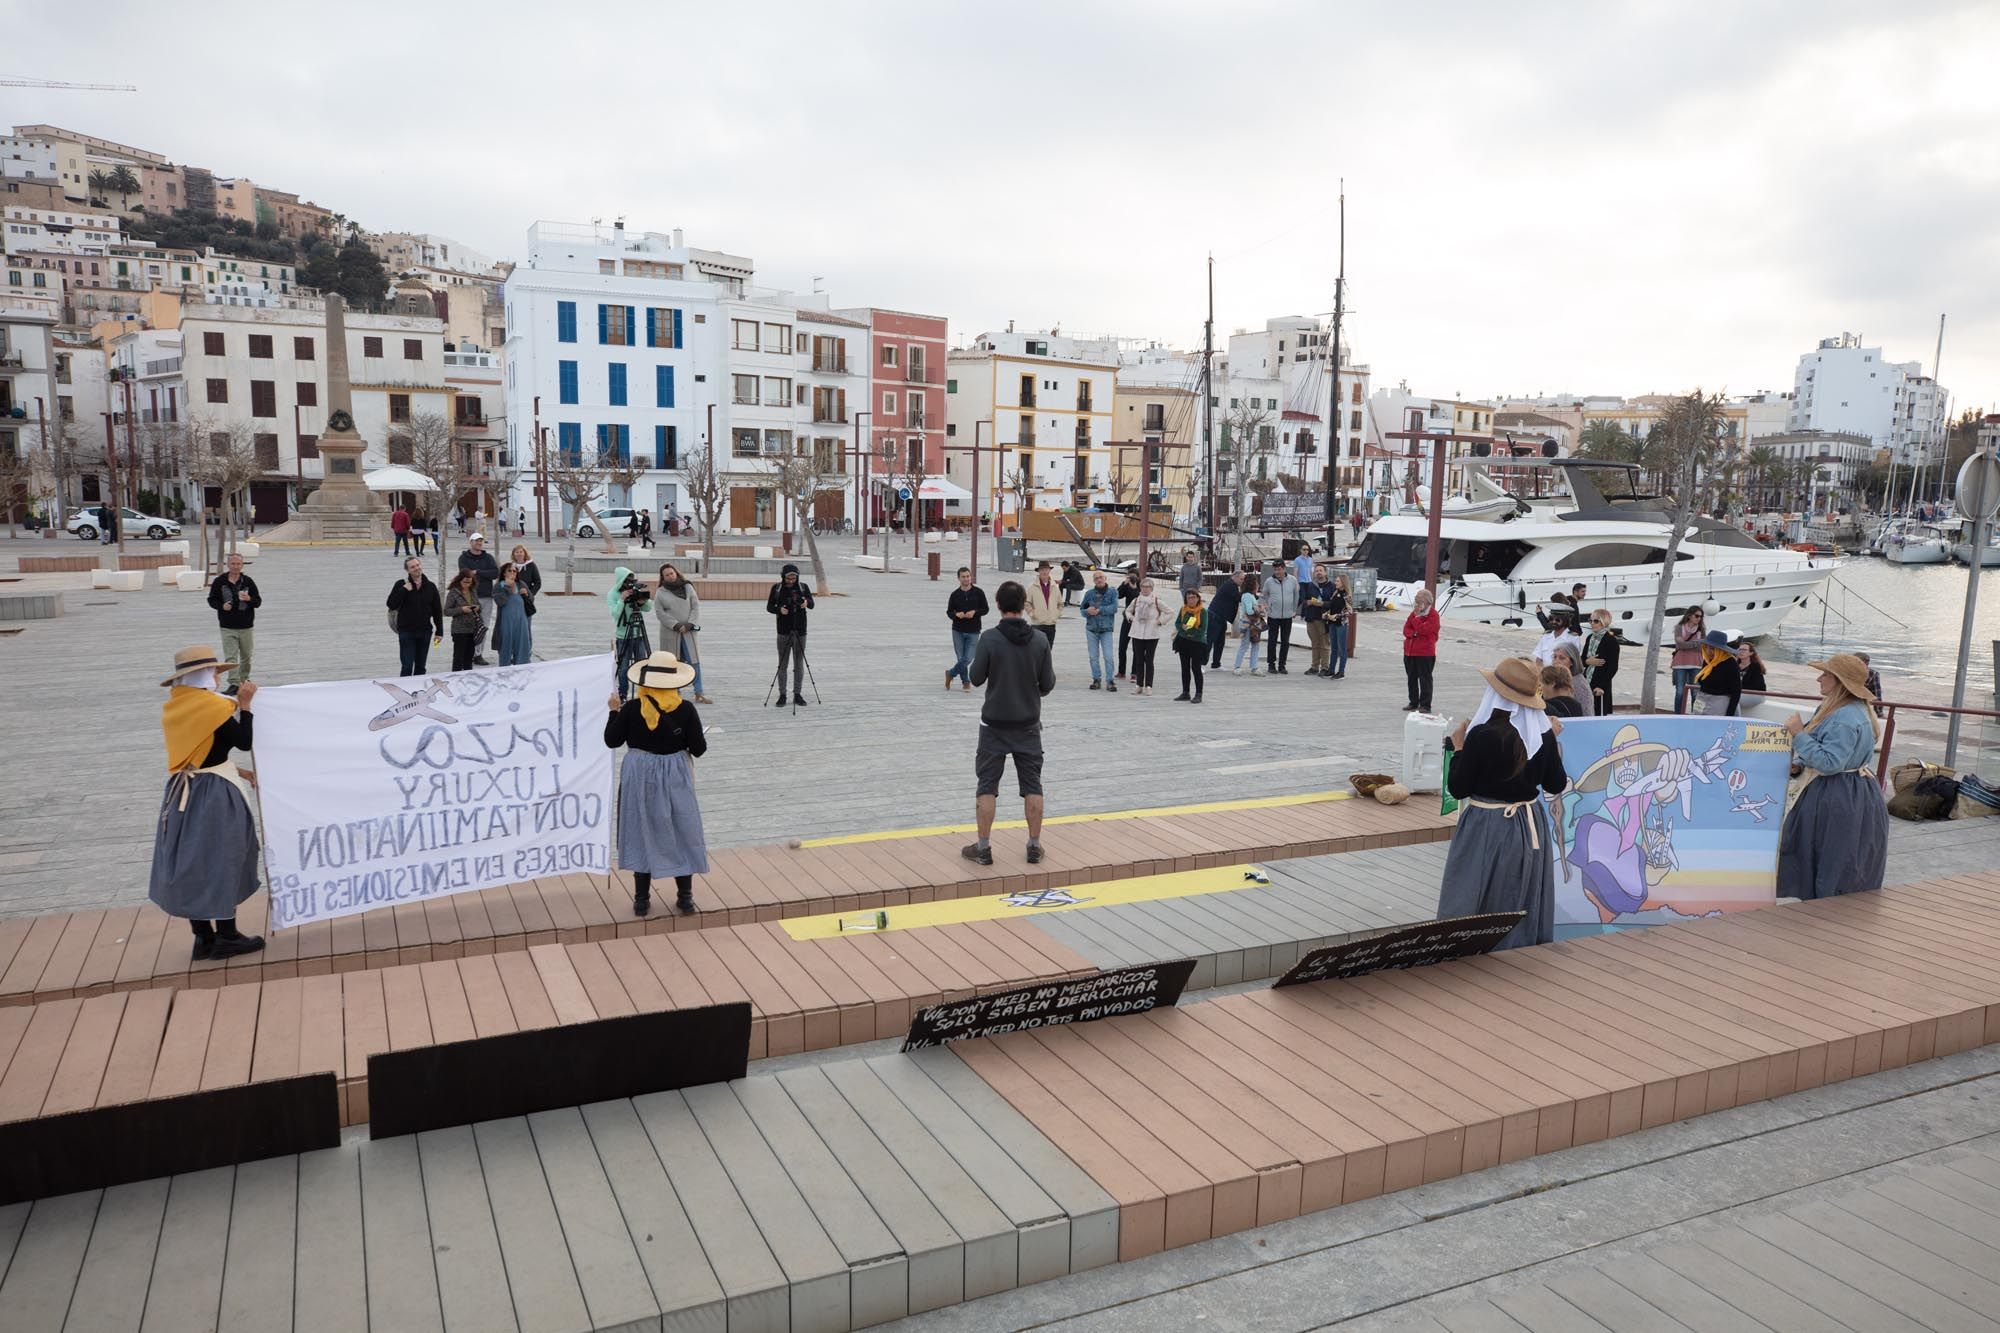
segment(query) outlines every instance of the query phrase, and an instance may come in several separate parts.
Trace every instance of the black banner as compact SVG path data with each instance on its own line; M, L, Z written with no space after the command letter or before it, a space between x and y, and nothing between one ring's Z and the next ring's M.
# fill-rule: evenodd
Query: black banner
M1272 984L1276 988L1334 979L1348 979L1377 971L1421 966L1489 951L1525 917L1526 912L1507 912L1444 919L1396 929L1310 952Z
M1195 967L1193 958L1121 969L1074 980L1028 987L925 1008L916 1014L902 1050L906 1052L972 1038L998 1035L1012 1031L1098 1019L1175 1006Z

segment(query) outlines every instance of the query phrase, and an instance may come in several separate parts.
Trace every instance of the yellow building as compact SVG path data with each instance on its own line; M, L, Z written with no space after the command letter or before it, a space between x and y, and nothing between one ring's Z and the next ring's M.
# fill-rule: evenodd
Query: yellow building
M1112 421L1114 446L1136 442L1149 442L1170 446L1157 450L1149 479L1154 501L1178 514L1192 514L1194 507L1192 493L1200 425L1199 395L1191 389L1173 386L1126 384L1122 376L1114 391ZM1116 449L1112 478L1121 502L1136 503L1138 472L1144 452L1139 449Z

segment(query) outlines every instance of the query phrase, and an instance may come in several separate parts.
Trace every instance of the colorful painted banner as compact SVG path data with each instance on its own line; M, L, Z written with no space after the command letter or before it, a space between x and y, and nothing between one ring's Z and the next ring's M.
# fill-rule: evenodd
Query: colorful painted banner
M1566 720L1560 737L1570 788L1550 802L1556 834L1556 938L1688 919L1773 904L1790 760L1790 739L1782 727L1745 718L1645 715Z
M255 756L274 929L559 874L607 873L613 816L611 753L601 741L612 658L602 655L450 674L267 687L257 693Z

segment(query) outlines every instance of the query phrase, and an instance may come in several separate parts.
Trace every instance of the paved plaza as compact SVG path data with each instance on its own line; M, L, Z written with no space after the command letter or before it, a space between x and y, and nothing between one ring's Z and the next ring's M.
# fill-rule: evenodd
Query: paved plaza
M714 845L968 822L980 694L941 689L952 656L944 605L966 544L942 545L945 576L933 584L902 541L891 574L858 569L855 537L823 541L832 591L812 616L809 646L819 702L793 713L763 706L775 669L774 630L761 602L707 602L701 639L710 747L697 776L707 832ZM87 574L35 576L5 587L65 587L65 614L0 639L14 693L5 731L25 770L0 796L0 915L109 907L143 900L161 784L158 682L175 647L218 641L215 616L199 594L149 587L138 594L89 590ZM1398 613L1362 614L1349 676L1337 683L1304 676L1305 644L1295 646L1289 677L1211 676L1201 707L1177 703L1178 661L1162 646L1157 695L1091 693L1082 620L1072 607L1057 633L1057 690L1044 704L1048 810L1053 815L1342 788L1353 771L1395 771L1400 762L1404 691ZM400 564L388 549L266 547L249 568L265 599L257 618L254 678L263 685L395 674L397 642L384 623L384 600ZM534 624L536 658L609 652L608 573L577 573L578 597L543 596ZM1437 679L1437 708L1462 714L1477 702L1482 684L1474 669L1533 642L1526 634L1446 627ZM0 542L0 574L22 554L89 553L81 542ZM561 589L562 548L533 547L548 590ZM1020 816L1009 784L1000 802L1002 820ZM449 667L449 641L431 653L432 668ZM989 597L1003 576L982 575Z

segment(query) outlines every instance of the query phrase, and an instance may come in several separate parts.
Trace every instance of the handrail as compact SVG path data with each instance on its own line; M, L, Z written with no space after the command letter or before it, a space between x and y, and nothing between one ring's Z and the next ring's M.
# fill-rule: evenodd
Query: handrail
M1929 713L1955 714L2000 719L2000 710L1954 706L1942 704L1877 700L1876 705L1883 719L1883 729L1877 748L1878 753L1877 776L1878 786L1886 790L1898 710L1904 707ZM1821 696L1775 691L1742 691L1742 698L1765 698L1803 701L1817 705ZM1698 691L1692 683L1683 687L1683 705L1689 702Z

